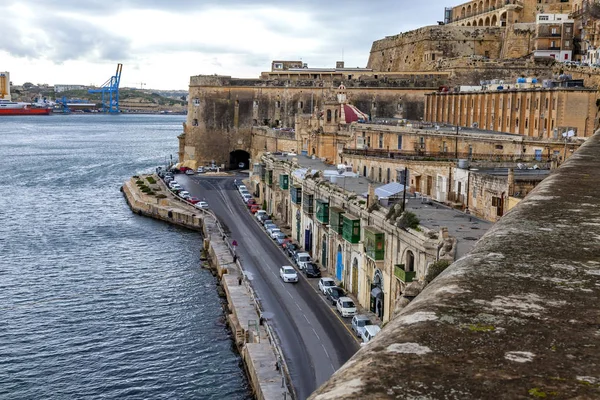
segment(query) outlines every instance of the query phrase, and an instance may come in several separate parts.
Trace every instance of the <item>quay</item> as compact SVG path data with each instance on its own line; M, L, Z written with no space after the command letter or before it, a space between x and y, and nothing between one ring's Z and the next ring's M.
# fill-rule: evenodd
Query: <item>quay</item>
M210 211L197 209L173 196L160 179L155 175L133 177L124 183L121 189L129 206L134 213L153 218L201 232L204 238L203 253L208 256L210 267L218 277L227 301L226 315L228 324L234 335L236 347L242 357L250 384L256 399L261 400L294 398L293 389L289 383L289 373L277 340L271 327L261 316L261 309L253 290L245 277L241 263L235 256L227 236L215 215ZM148 195L139 187L148 187L156 194ZM136 182L143 181L143 186Z

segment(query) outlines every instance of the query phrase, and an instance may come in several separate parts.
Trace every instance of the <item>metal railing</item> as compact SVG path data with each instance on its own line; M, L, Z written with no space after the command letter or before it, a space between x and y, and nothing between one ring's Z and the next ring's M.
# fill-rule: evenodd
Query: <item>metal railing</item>
M479 160L486 161L531 161L535 160L535 155L515 154L476 153L463 152L445 151L434 152L428 151L413 151L397 150L375 149L344 149L342 154L349 155L355 155L367 157L371 157L391 159L404 159L424 161L432 160L437 161L454 161L457 159Z

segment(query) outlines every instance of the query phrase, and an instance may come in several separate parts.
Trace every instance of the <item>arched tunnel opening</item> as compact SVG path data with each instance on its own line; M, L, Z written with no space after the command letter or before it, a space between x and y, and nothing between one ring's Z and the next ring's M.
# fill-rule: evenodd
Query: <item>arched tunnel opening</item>
M241 169L249 169L250 154L243 150L236 150L231 152L230 153L230 157L229 168L230 170Z

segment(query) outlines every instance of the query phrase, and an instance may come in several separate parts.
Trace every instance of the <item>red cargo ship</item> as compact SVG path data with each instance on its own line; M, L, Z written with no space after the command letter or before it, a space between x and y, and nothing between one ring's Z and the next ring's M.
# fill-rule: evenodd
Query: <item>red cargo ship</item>
M49 115L51 110L48 106L44 104L40 104L20 102L14 102L6 100L0 100L0 116L13 115Z

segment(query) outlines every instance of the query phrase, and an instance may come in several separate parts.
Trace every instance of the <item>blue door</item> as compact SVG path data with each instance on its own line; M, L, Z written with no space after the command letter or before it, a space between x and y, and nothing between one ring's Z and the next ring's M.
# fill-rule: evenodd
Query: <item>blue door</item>
M535 158L537 161L541 161L542 159L542 150L535 150Z
M305 251L306 251L312 254L312 231L308 229L306 230L305 231L305 243L304 247Z
M340 281L342 281L343 271L344 268L342 260L342 252L338 250L337 254L336 273L336 278Z

